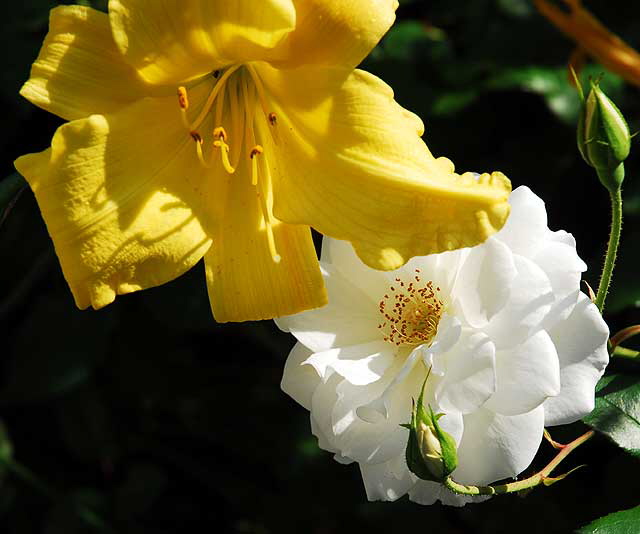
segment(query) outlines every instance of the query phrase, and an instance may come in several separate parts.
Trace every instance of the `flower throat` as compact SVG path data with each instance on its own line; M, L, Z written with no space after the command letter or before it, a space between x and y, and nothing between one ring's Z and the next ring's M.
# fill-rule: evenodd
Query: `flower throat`
M271 178L264 147L256 141L256 130L264 134L264 129L260 128L261 111L271 128L275 128L277 121L276 113L269 111L263 85L254 67L248 64L240 64L212 72L216 81L206 101L197 116L191 122L188 115L189 103L187 89L182 86L178 88L177 95L183 123L194 142L197 156L203 167L210 168L219 160L224 170L229 174L234 174L242 156L249 158L251 171L251 182L255 189L261 209L270 253L274 262L279 263L281 258L277 251L273 230L274 220L268 204L267 193L271 183ZM213 120L212 135L209 142L200 132L208 118ZM227 116L230 122L231 139L222 123L226 105L228 111ZM271 135L275 142L275 132L267 129L267 135Z

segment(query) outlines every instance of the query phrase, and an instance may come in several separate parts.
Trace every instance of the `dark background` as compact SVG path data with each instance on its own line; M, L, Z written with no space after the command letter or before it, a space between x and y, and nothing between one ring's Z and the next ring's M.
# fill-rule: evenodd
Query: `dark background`
M8 434L0 440L0 451L13 450L13 460L33 474L0 471L0 532L10 534L116 532L148 534L207 532L257 533L428 532L462 533L569 532L601 515L638 504L640 465L602 437L591 441L570 457L562 468L588 464L555 487L535 489L528 497L506 496L461 509L416 505L405 499L393 504L367 502L357 466L341 466L319 448L310 432L307 413L279 390L281 371L293 339L268 322L218 325L211 319L201 264L169 285L122 297L101 312L76 310L32 194L25 190L0 230L0 418ZM608 196L575 148L574 129L579 99L567 83L566 61L574 45L539 15L528 0L403 0L396 24L363 65L389 83L401 104L424 118L425 139L434 155L447 155L461 171L504 171L516 187L525 183L546 201L551 229L565 228L577 237L579 252L590 267L584 278L596 287L609 224ZM11 174L16 156L46 148L60 120L22 100L17 93L46 33L48 11L57 1L27 0L4 5L0 29L3 63L0 73L0 178ZM637 266L640 237L640 152L635 147L627 163L623 243L607 314L612 331L639 321L640 283ZM632 45L640 48L640 3L590 0L586 6ZM625 113L634 132L640 127L640 89L607 72L602 86ZM556 439L568 442L586 429L579 423L552 431ZM552 448L544 443L533 467L541 467L553 456ZM598 76L604 69L593 64L582 74Z

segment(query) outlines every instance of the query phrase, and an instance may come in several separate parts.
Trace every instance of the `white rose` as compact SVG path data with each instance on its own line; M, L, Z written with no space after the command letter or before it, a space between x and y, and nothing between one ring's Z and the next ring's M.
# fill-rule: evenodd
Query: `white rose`
M416 398L430 367L424 402L445 415L439 422L458 444L459 465L452 475L458 483L479 485L518 475L529 466L540 444L544 427L572 422L589 413L594 407L594 388L607 363L608 329L595 305L579 290L580 278L586 266L577 255L573 237L564 231L549 231L544 203L526 187L519 187L510 197L512 213L503 229L480 246L413 259L393 273L372 270L361 263L348 243L324 238L321 263L330 301L326 307L277 320L279 327L292 333L298 341L287 359L281 388L311 412L311 427L321 447L334 453L338 462L358 461L369 500L394 500L407 493L413 501L428 505L440 499L444 504L463 505L470 498L458 496L436 483L419 480L409 472L404 457L408 431L399 424L409 422L412 398Z

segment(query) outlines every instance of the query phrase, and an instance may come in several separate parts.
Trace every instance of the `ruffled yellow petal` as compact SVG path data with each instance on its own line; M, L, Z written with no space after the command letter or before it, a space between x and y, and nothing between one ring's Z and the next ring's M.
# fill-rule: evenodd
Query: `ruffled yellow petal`
M20 91L23 96L36 105L69 120L86 117L91 114L101 114L113 112L143 96L149 90L133 68L126 63L114 43L107 14L87 7L75 6L60 6L51 10L49 29L37 59L32 66L31 75Z
M273 145L264 148L278 155L274 167L274 214L282 221L310 225L326 235L351 241L364 262L377 269L395 269L412 257L478 244L503 225L509 212L508 201L510 183L502 174L484 175L477 180L470 173L459 177L448 160L433 158L419 136L422 132L422 121L395 103L391 89L375 76L358 70L350 74L341 69L310 67L280 71L261 64L259 70L277 116Z
M204 231L198 216L202 201L202 170L193 154L193 141L183 130L174 98L143 99L112 115L95 115L65 124L55 133L51 148L41 153L23 156L16 161L16 167L25 177L33 190L52 238L66 278L79 308L100 308L112 302L116 295L162 284L185 272L199 260L210 246L210 239Z
M274 261L273 251L269 246L269 240L258 194L260 189L252 185L246 160L242 160L236 174L227 176L225 199L226 209L222 223L213 239L214 243L205 256L208 290L213 313L218 322L270 319L325 305L327 298L309 228L305 226L284 224L273 220L273 238L280 262ZM270 188L268 178L262 174L259 186L268 192Z
M295 29L281 45L289 47L286 59L278 66L294 67L304 65L339 65L352 68L358 65L380 40L393 23L398 4L397 0L354 0L350 1L340 0L293 0L296 10L297 20Z
M206 74L214 70L231 64L260 59L266 60L277 59L275 47L295 26L296 14L291 0L110 0L109 11L114 37L126 59L140 74L142 78L153 84L174 84Z

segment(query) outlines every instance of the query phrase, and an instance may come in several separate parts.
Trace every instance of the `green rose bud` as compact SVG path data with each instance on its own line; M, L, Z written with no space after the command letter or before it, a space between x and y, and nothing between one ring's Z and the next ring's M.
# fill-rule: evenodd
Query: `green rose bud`
M590 91L586 99L583 98L583 107L578 121L577 136L577 143L581 154L586 163L595 168L602 183L611 193L619 190L624 177L624 170L623 161L629 156L631 137L628 126L622 114L611 100L606 96L597 83L592 81Z
M425 381L418 402L414 404L410 423L404 426L410 430L406 451L406 459L408 467L412 473L422 479L438 482L443 482L457 466L457 449L453 437L441 428L438 421L445 414L435 414L429 405L425 410L423 403Z

